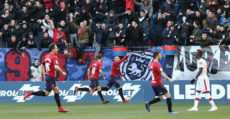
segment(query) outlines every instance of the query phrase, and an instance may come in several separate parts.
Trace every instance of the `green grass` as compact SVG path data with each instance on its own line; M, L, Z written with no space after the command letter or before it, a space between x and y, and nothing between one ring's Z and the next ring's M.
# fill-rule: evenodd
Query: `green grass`
M25 104L11 103L13 104L0 103L0 119L230 119L230 104L226 103L218 103L216 104L219 110L214 112L207 112L211 107L209 103L199 103L199 112L188 112L187 109L193 106L193 103L173 103L173 110L180 113L176 115L171 115L167 114L167 107L166 103L159 103L151 106L151 110L150 114L145 108L144 103L125 103L127 104L119 103L111 103L104 105L101 103L62 103L63 107L71 111L67 113L58 113L56 103Z

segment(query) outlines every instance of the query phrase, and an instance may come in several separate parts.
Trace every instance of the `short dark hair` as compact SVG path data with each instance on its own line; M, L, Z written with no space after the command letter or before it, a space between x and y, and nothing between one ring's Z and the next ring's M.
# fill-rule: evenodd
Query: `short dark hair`
M116 57L120 57L117 55L113 56Z
M153 58L155 59L158 55L159 54L162 52L156 51L154 52L153 53Z
M97 59L102 59L102 55L100 54L98 54L97 57Z
M206 34L207 36L207 33L203 32L202 33L202 34Z
M55 48L56 44L55 43L51 43L53 44L50 44L48 48L49 48L49 52L50 52Z
M36 60L40 60L36 58L34 61L35 62Z
M198 51L200 53L200 57L204 56L203 55L203 50L199 49L197 49L197 53Z
M220 25L220 27L226 27L224 25Z

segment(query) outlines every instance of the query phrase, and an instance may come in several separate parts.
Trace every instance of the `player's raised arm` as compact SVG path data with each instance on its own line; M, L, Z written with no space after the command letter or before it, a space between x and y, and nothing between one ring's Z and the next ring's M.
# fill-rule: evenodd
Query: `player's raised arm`
M170 78L162 71L161 74L162 76L172 83L175 81Z

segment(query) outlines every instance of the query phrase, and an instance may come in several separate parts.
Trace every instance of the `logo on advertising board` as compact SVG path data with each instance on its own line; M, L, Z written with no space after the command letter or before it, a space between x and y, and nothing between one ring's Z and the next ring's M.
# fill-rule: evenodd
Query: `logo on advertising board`
M128 99L132 99L140 90L141 85L132 85L132 83L124 83L124 85L122 87L123 92L124 96L124 98ZM102 91L102 95L105 96L114 96L113 100L114 99L118 101L116 102L118 102L122 101L121 96L120 98L119 91L116 89L111 89L107 91ZM98 94L96 93L94 93L93 96L98 96Z
M75 102L76 100L80 100L81 99L85 96L87 92L81 91L77 91L76 94L73 93L75 89L75 87L88 87L88 85L82 86L80 85L82 84L75 84L67 91L69 92L65 95L62 96L66 96L62 99L67 100L67 102Z

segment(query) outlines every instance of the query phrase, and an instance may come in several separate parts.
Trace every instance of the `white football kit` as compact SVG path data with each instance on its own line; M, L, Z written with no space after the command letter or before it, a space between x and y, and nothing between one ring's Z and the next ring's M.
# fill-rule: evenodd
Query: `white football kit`
M210 86L209 79L207 75L207 65L206 61L202 58L198 60L198 70L199 72L199 68L203 68L202 72L198 78L197 80L196 89L197 92L207 93L210 92Z

